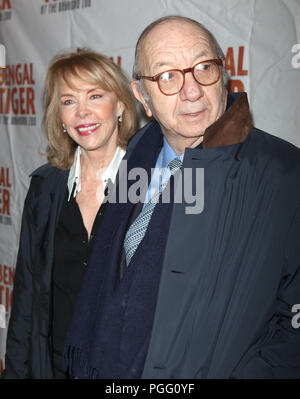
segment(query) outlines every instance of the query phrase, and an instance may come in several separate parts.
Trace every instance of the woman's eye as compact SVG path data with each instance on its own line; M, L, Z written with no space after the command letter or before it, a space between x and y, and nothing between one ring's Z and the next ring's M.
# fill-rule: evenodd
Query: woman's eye
M72 100L68 99L68 100L63 101L63 105L68 105L72 104Z
M102 97L102 95L98 94L94 94L90 97L93 99L98 99Z

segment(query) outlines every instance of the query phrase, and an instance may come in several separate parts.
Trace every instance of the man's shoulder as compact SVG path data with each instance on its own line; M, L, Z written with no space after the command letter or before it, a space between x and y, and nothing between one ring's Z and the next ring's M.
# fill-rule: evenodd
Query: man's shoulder
M128 143L126 154L124 158L124 159L128 158L128 157L133 150L137 144L142 138L146 133L153 129L160 129L158 122L154 120L153 120L149 122L135 133L131 138Z
M257 128L253 128L250 134L249 141L246 151L246 156L251 160L255 162L261 160L267 162L271 165L276 166L281 169L284 170L293 168L300 169L300 149L294 145L288 142L283 139L261 130Z

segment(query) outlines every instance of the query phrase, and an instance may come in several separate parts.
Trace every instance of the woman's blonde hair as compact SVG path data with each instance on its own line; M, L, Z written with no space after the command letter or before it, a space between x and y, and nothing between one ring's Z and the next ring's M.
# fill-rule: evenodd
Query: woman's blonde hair
M52 165L65 170L69 169L72 165L77 144L72 140L68 134L63 131L60 115L60 106L59 89L60 79L62 79L70 86L70 80L74 77L83 79L82 75L86 76L90 83L98 85L105 90L114 92L118 98L126 106L122 115L122 121L119 125L118 141L118 145L125 149L128 141L137 128L137 120L135 104L130 88L129 81L121 69L108 58L100 54L88 49L78 49L77 52L67 53L57 55L52 61L47 72L44 89L44 116L43 121L48 143L46 154L48 160Z

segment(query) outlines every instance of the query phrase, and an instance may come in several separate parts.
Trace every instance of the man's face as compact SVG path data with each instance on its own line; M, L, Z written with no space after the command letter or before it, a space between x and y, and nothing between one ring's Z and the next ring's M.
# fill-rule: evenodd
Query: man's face
M167 96L160 92L157 82L144 80L144 86L150 101L146 101L139 89L138 82L134 80L132 87L135 95L142 103L148 116L153 116L158 121L167 140L177 153L182 153L186 147L196 147L202 140L202 136L206 129L222 115L226 107L227 92L223 86L221 77L217 83L211 86L202 86L196 81L191 73L186 73L184 86L178 94ZM152 76L170 69L183 69L191 67L201 61L216 58L215 50L206 34L197 26L188 22L169 21L156 26L145 39L140 54L140 68L143 76Z

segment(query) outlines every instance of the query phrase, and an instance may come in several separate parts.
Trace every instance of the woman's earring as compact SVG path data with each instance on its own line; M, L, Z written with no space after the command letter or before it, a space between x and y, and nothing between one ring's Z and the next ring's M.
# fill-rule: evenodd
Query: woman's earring
M120 114L118 118L119 123L121 123L123 119L122 116L122 114Z
M68 132L65 125L64 124L63 122L62 124L63 131L64 133L68 133Z

